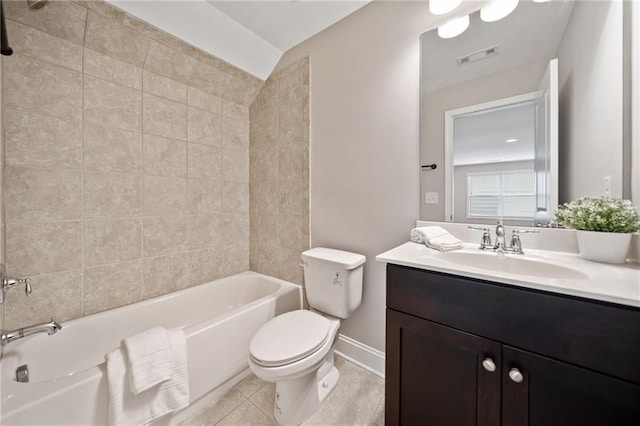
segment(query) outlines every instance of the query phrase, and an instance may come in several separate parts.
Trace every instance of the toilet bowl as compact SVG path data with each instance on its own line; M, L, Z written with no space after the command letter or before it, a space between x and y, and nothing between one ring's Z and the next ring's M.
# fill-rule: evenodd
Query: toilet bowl
M274 404L274 417L282 425L295 425L304 422L317 412L322 403L338 383L339 374L334 364L334 347L337 339L341 318L346 318L360 305L362 285L362 266L366 259L363 255L324 248L315 248L302 253L308 301L312 310L297 310L277 316L265 324L254 336L250 344L249 365L254 374L263 380L276 383L276 392Z

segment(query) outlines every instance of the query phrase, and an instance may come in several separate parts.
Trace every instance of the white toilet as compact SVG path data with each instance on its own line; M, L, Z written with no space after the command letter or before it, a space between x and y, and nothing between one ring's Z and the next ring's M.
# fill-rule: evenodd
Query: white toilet
M360 305L362 296L363 266L366 260L364 255L326 248L313 248L302 253L306 293L311 310L297 310L277 316L265 324L254 336L250 344L249 365L254 374L263 380L276 383L276 391L274 412L275 418L281 425L296 425L305 421L318 411L321 404L336 386L340 374L334 365L333 350L342 318L348 318Z

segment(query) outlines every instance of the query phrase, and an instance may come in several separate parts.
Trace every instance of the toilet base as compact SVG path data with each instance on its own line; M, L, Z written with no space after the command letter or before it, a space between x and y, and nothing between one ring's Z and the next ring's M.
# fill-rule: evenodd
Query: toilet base
M333 350L332 349L320 367L308 374L293 380L277 382L274 409L274 415L277 422L283 426L298 425L307 420L318 411L322 403L334 389L338 383L339 373L334 364Z

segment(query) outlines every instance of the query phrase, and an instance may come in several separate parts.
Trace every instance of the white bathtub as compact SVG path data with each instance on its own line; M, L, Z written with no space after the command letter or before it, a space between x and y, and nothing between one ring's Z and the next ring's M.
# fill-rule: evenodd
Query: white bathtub
M301 308L301 287L285 281L252 272L246 272L163 296L63 323L63 329L55 335L42 334L11 343L6 346L3 358L0 362L1 373L1 425L96 425L107 424L108 394L104 355L119 346L122 339L155 326L182 327L187 337L189 378L192 403L245 371L250 340L259 327L275 315ZM30 383L20 383L15 380L16 367L28 363L30 376Z

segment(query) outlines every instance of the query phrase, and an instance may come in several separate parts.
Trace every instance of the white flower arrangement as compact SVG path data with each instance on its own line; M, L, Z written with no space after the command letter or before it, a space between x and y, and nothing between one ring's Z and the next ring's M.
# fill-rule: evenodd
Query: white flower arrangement
M577 200L561 205L556 214L556 221L563 226L580 230L616 233L632 233L640 230L640 216L630 201L605 197L584 197Z

